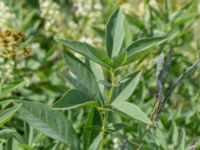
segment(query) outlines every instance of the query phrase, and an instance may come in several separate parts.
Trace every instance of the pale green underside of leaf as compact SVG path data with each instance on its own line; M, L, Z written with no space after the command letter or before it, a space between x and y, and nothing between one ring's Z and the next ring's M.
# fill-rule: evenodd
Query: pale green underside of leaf
M68 91L61 97L61 99L57 101L59 102L56 102L53 106L54 109L65 110L78 107L83 106L89 104L93 102L94 103L95 101L90 97L84 93L76 89L73 89Z
M111 68L112 64L110 59L104 52L97 49L86 43L64 39L57 39L58 42L68 47L78 53L82 55L87 57L97 63L107 68Z
M99 81L104 80L105 80L104 73L103 74L103 69L100 65L95 63L96 62L90 61L90 67L95 76L97 80L100 91L103 96L104 94L104 86L103 85L99 83Z
M155 46L157 46L162 43L166 41L167 40L166 37L149 37L151 38L146 38L135 41L129 46L125 49L126 53L127 51L128 57L125 63L126 64L131 63L133 61L138 59L142 56L147 53L149 49Z
M79 141L73 128L71 124L66 118L65 116L58 112L54 110L49 109L48 106L44 105L44 104L28 102L23 102L23 103L19 112L20 117L36 129L48 136L52 138L62 142L69 145L71 149L75 150L79 150Z
M21 106L21 104L17 104L19 105L16 105L10 108L5 110L0 113L0 128L2 126L11 119L14 115L19 109Z
M121 92L114 100L113 102L123 102L127 100L132 94L136 88L139 82L141 76L141 72L139 72L130 82Z
M151 124L151 122L144 112L137 106L135 104L127 102L113 102L111 105L116 109L125 114L131 117L132 118L147 124Z
M121 46L122 46L125 34L124 23L124 17L121 9L119 8L115 10L115 11L110 18L107 25L106 34L106 44L108 56L111 58L117 56L120 52Z

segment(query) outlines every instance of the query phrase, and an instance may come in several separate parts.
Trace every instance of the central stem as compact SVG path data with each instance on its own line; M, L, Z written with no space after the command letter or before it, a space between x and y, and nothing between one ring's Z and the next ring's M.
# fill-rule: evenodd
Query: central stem
M107 111L103 112L103 118L102 133L102 138L100 146L100 150L103 150L104 142L105 133L107 124L108 115L108 111L106 110ZM111 86L109 90L108 97L106 103L107 106L111 101L112 95L114 88L114 72L111 68L110 74L111 78Z

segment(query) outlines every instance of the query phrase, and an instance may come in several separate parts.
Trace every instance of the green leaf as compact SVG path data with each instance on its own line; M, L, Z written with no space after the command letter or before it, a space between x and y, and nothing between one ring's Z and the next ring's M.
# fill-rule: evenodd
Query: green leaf
M173 29L167 33L168 41L169 43L174 40L177 36L181 34L181 29L177 28ZM184 29L183 33L185 31Z
M89 148L89 150L99 150L101 139L102 141L102 137L103 135L101 131L99 134L93 141Z
M131 24L126 20L128 19L125 19L125 23L124 24L125 28L125 32L124 45L125 47L129 46L132 42L132 38L133 34L131 29L132 25L133 24Z
M12 83L5 85L7 86L2 87L0 94L0 98L3 98L4 97L11 92L23 84L23 81L17 81Z
M2 139L3 138L7 138L12 137L13 139L13 137L19 141L20 143L24 143L25 141L23 137L18 133L17 133L15 129L4 128L6 129L1 129L0 132L0 138Z
M83 146L84 150L88 150L90 145L91 144L93 139L94 139L98 136L99 132L100 131L92 131L87 128L88 127L95 126L99 126L103 125L101 123L101 118L99 112L95 109L97 108L91 107L87 120L85 124L84 130L83 133Z
M109 69L110 67L111 69L111 61L109 57L102 51L99 50L86 43L82 43L77 41L75 41L64 39L57 39L58 42L68 47L78 53L82 55L87 57L97 63Z
M124 50L127 52L128 56L127 60L125 64L131 63L131 62L136 60L140 58L142 56L146 54L150 49L151 48L155 46L157 46L162 43L166 41L167 40L166 37L149 37L151 38L146 38L135 41L129 46Z
M107 53L110 58L117 56L120 52L120 50L122 46L125 34L124 23L124 17L121 9L119 8L117 8L110 18L107 24L106 35L106 41Z
M97 80L100 91L103 96L104 94L104 86L103 85L99 83L99 81L104 80L105 80L105 79L102 67L94 62L92 61L90 61L90 67L95 76Z
M188 1L190 2L186 3L178 10L173 14L172 14L170 19L171 21L172 22L176 20L177 18L181 18L180 17L185 15L185 12L189 12L189 9L191 9L191 7L195 4L194 1Z
M94 74L93 73L84 63L70 53L65 51L63 52L66 63L69 67L70 69L76 77L82 84L83 85L87 88L90 93L88 93L88 95L92 95L92 98L97 99L102 106L104 103L104 101L101 95L97 81Z
M3 110L4 109L14 101L12 100L3 100L1 101L0 102L0 109Z
M111 123L113 124L109 124L107 131L108 130L112 132L117 132L121 129L125 129L123 128L127 127L125 123Z
M185 150L186 143L184 142L186 142L185 139L186 137L184 128L182 128L179 140L179 142L177 150Z
M132 118L147 124L151 124L151 122L144 112L137 106L134 104L127 102L113 102L111 105L116 109L123 113L124 113Z
M106 80L101 80L97 82L107 88L112 86L112 84Z
M4 129L0 130L0 136L1 138L5 138L6 137L14 134L15 132L16 134L16 131L12 129L6 128L8 129Z
M112 101L125 89L132 79L136 77L136 75L140 72L136 72L132 73L129 75L123 78L118 82L117 83L114 88L112 95Z
M140 19L136 14L132 13L130 14L132 15L127 15L127 17L129 21L131 24L132 25L136 26L138 28L144 32L147 32L146 25L145 27L144 21L140 20Z
M156 136L159 142L160 145L164 150L167 146L166 140L167 141L164 134L162 133L160 129L159 129L157 130L156 131Z
M140 72L132 79L131 80L127 85L120 93L113 101L114 102L123 102L125 101L131 96L138 84L141 76L141 72Z
M8 109L7 109L0 113L0 128L2 126L11 119L21 106L21 104L17 104L19 105L16 105Z
M65 110L78 107L88 104L92 102L96 102L93 99L86 94L76 89L74 89L67 91L61 98L61 99L56 102L53 106L53 108L61 110Z
M87 94L91 97L93 97L91 93L87 88L88 87L85 87L79 79L72 77L68 74L66 75L64 75L64 77L68 83L69 82L71 84L77 89L84 93L89 93Z
M49 109L48 106L47 106L43 104L30 102L23 102L23 103L19 112L20 117L36 129L48 136L52 138L62 142L69 145L71 150L72 149L75 150L79 150L79 141L75 132L71 124L66 118L65 116L58 112L54 110Z
M172 135L172 142L174 146L177 145L178 139L178 130L177 125L173 122L172 126L173 124L172 128L173 126L173 129L172 132L173 130Z
M183 25L191 21L193 21L193 19L196 19L200 16L199 13L190 13L186 14L183 14L185 15L181 16L174 21L173 24L174 29L175 27Z
M122 53L117 56L113 58L113 67L116 68L117 68L123 65L126 61L127 57L127 53L125 52Z
M102 39L106 38L105 37L105 31L102 27L94 26L92 28L98 36Z
M8 137L6 145L6 150L13 150L14 148L13 138L12 137Z
M163 102L164 104L173 93L174 91L182 82L184 80L196 70L199 68L200 68L200 60L197 60L193 65L187 68L185 72L182 73L172 85L171 84L169 88L166 92L166 94L163 101L165 102Z

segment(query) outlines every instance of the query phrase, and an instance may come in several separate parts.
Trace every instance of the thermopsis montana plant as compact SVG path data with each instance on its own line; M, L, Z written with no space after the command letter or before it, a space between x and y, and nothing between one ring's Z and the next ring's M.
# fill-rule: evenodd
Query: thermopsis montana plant
M86 105L91 106L87 121L86 121L83 133L83 149L87 150L89 149L93 150L98 148L100 146L100 150L104 149L104 140L109 130L108 123L108 117L110 113L120 112L125 114L130 117L146 124L151 124L150 120L144 112L139 107L132 103L128 102L128 99L132 94L136 88L141 76L142 72L141 70L137 70L123 79L116 81L116 70L120 67L125 66L137 60L143 56L153 47L165 42L167 38L163 37L151 37L142 39L135 41L127 47L124 47L125 30L124 25L124 16L120 8L117 8L110 18L107 24L106 31L106 52L90 45L86 43L81 43L81 42L62 39L57 39L58 42L66 46L73 51L82 55L85 59L85 62L74 56L72 52L66 50L62 51L67 65L73 74L75 76L66 76L67 79L75 88L66 92L62 98L53 106L56 109L65 110ZM104 72L108 72L110 78L107 81ZM96 128L99 132L93 132L92 128Z

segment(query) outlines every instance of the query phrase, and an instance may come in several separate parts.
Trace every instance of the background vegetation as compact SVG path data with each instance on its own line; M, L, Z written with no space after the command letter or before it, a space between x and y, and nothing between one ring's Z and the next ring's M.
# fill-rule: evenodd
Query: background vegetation
M32 150L89 149L93 150L101 148L106 150L110 149L123 150L128 149L157 150L195 150L200 149L200 94L199 90L200 86L199 58L200 54L200 22L199 18L200 10L200 2L196 0L111 0L24 0L17 1L12 0L0 0L0 104L1 108L0 117L0 149L15 150ZM101 50L106 49L106 25L111 15L119 6L124 15L124 22L125 32L122 48L126 48L134 41L151 37L163 37L165 42L157 41L148 45L148 41L143 41L137 48L145 51L135 57L129 65L121 67L119 62L127 57L123 56L117 58L114 76L116 82L135 72L142 71L141 76L136 87L131 87L134 92L127 100L142 110L151 121L150 126L142 122L142 118L134 119L109 107L101 107L91 103L78 108L71 100L64 108L59 108L64 104L55 106L60 99L64 99L63 95L75 86L69 80L69 75L74 76L73 70L65 61L62 50L68 54L68 50L79 59L87 62L87 56L71 51L72 47L65 43L69 48L62 45L57 39L68 39L85 42ZM98 84L109 90L113 80L109 70L103 67L104 79L98 80ZM99 138L102 128L104 110L109 112L107 120L105 133ZM88 76L88 83L92 81ZM116 97L115 92L112 97Z

